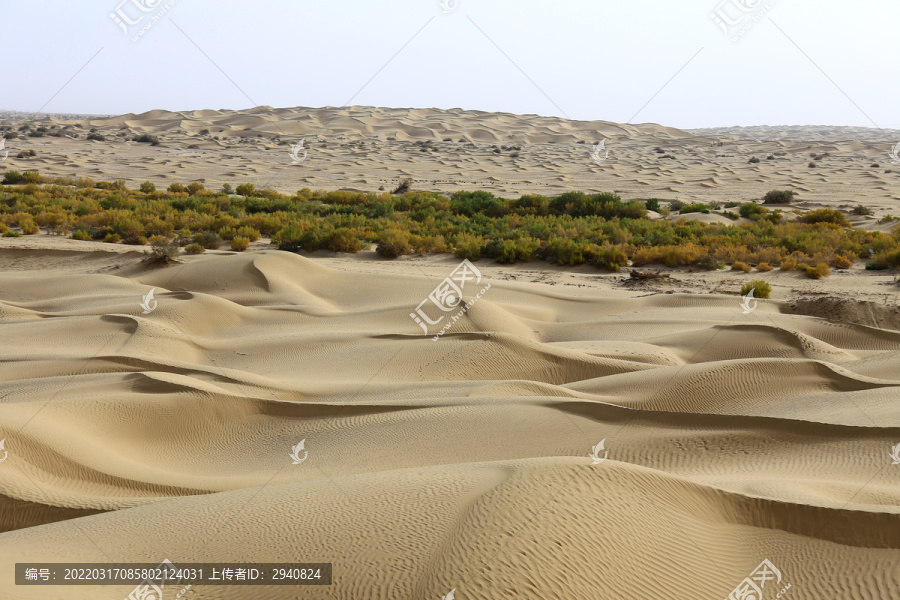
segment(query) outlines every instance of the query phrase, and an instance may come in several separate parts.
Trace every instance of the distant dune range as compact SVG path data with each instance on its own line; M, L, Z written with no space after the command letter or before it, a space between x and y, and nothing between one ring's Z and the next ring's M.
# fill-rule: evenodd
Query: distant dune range
M775 188L795 189L800 200L820 207L864 203L881 212L898 212L900 165L892 165L889 152L900 139L900 131L845 127L782 127L718 128L688 131L652 124L633 125L458 109L397 109L368 107L320 108L275 108L264 106L246 110L153 111L107 118L66 115L39 120L46 127L56 126L78 137L24 137L6 142L11 154L3 167L20 170L33 169L47 175L126 180L133 188L146 179L164 187L173 182L201 181L211 188L248 182L292 193L303 187L368 191L392 190L402 178L414 178L414 188L450 193L460 189L487 189L509 198L530 192L554 195L568 190L615 191L627 198L745 201L754 199ZM301 164L293 164L289 150L303 139L307 157ZM23 114L0 113L0 124L21 127ZM126 140L143 133L159 136L159 147ZM596 156L605 160L597 165L591 155L593 145L602 141L606 145ZM106 141L89 141L84 138L92 128L106 137ZM36 157L17 159L18 151L34 149Z
M891 465L890 448L900 441L900 330L881 326L805 316L802 307L767 301L745 316L735 295L655 294L617 288L576 293L533 282L484 279L493 285L476 304L466 287L470 310L436 343L408 317L457 261L433 256L422 271L408 261L405 275L364 267L340 270L301 256L274 251L208 253L167 269L148 270L137 252L83 249L0 249L0 317L6 342L0 348L0 432L10 456L0 464L0 596L15 600L125 598L130 587L16 587L11 565L28 561L334 562L333 587L195 587L197 600L382 599L439 598L455 587L457 599L724 598L766 557L779 568L793 600L881 600L900 597L900 466ZM290 448L305 438L308 459L293 466ZM596 466L587 455L602 439L609 457ZM253 115L213 113L201 117L214 128L217 119L250 119ZM138 304L152 287L158 306L147 315ZM686 142L695 138L660 128L648 134ZM140 147L146 157L172 150Z

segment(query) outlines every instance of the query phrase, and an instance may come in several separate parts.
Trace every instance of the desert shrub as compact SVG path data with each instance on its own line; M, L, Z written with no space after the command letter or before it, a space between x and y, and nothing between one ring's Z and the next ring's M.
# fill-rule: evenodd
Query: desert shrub
M218 230L218 235L224 240L232 240L237 234L237 230L233 227L223 227Z
M866 270L885 270L889 268L889 266L883 263L875 261L873 261L866 264L865 267Z
M11 230L9 230L2 233L2 237L22 237L22 234L18 232Z
M391 229L386 231L379 236L378 244L375 251L381 256L387 258L394 259L405 254L409 254L412 250L409 244L410 234L404 231L396 229Z
M9 231L9 227L4 223L0 220L0 235L7 233Z
M236 190L237 194L243 196L248 197L252 196L257 193L254 185L250 183L245 183L237 186Z
M140 191L143 193L152 193L156 191L156 185L149 181L146 181L140 184Z
M765 272L773 270L774 268L773 266L766 262L762 262L757 265L757 270L761 272Z
M851 210L852 214L857 215L865 216L872 215L872 209L862 205L858 205Z
M200 192L207 193L202 183L197 182L192 182L186 186L186 190L189 194L194 195L206 195Z
M679 212L685 205L685 203L679 200L673 200L668 203L668 207L670 211L675 212Z
M156 146L160 144L158 137L153 135L147 134L146 133L133 137L131 140L140 143L149 143L153 146Z
M760 280L753 280L742 285L740 292L741 296L746 296L752 289L754 293L753 298L766 299L770 298L771 290L771 286L767 282Z
M121 235L114 233L108 233L103 237L103 242L108 243L116 243L122 240Z
M335 252L352 253L356 253L363 249L364 245L349 228L337 228L331 235L328 240L326 247L330 250Z
M194 242L201 245L206 249L214 250L220 248L221 244L221 238L215 233L207 231L197 233L194 237Z
M453 214L471 217L477 214L483 214L489 217L498 217L503 215L503 204L501 200L493 196L493 194L486 191L478 190L473 192L457 192L452 195L450 205L450 209Z
M823 263L819 263L816 267L808 266L806 269L806 274L809 278L818 279L825 277L830 276L830 270L827 264Z
M740 216L752 220L757 220L767 213L768 213L768 209L754 202L740 204L739 211Z
M610 245L598 246L591 244L588 248L587 253L589 257L589 262L599 268L602 268L612 272L617 272L622 267L627 266L628 262L628 257L624 250Z
M235 193L231 185L227 183L226 183L224 184L223 185L222 192L225 194L231 195Z
M398 186L392 193L396 195L397 194L403 194L409 192L411 188L413 182L411 178L404 178Z
M545 256L548 261L559 265L570 266L578 265L586 263L588 259L586 255L587 246L565 237L552 237L547 244L545 251Z
M680 214L694 213L695 212L709 213L709 206L705 204L699 203L692 204L688 204L681 208Z
M833 258L830 263L830 266L840 269L849 269L852 265L852 261L846 257L838 255Z
M803 217L802 221L809 224L822 223L829 223L845 227L850 227L850 224L845 215L839 210L827 208L821 208L807 212Z
M186 191L185 187L182 183L174 182L168 186L167 191L171 193L182 193Z
M751 157L748 162L753 164L760 163L760 159L757 157Z
M703 270L711 271L720 269L724 267L724 263L713 256L707 254L707 255L702 256L695 261L694 266L695 266Z
M236 234L240 236L247 238L252 242L258 241L261 237L261 233L257 230L248 226L238 227Z
M792 190L773 190L766 193L763 199L764 204L790 204L793 200L796 193Z
M787 271L790 270L796 270L798 266L798 262L797 262L796 258L791 257L787 257L781 261L779 269Z
M8 170L4 175L2 182L4 184L14 185L22 182L23 178L22 174L15 170Z
M731 269L733 271L737 271L750 272L752 268L747 263L740 261L736 261L732 264Z
M206 249L200 244L196 243L188 244L184 249L185 253L191 255L201 254L205 252Z
M471 234L461 234L453 240L454 253L455 257L462 259L477 260L481 258L481 251L482 245L480 240Z
M645 206L648 211L659 212L660 210L659 200L655 198L645 200Z
M176 241L162 236L153 236L149 241L151 247L149 260L151 264L164 265L172 263L180 253L180 248Z
M236 236L232 238L230 246L233 251L237 251L241 252L249 248L250 243L250 239L240 236Z
M97 133L89 133L86 137L86 139L91 140L101 141L105 141L106 139L104 135Z

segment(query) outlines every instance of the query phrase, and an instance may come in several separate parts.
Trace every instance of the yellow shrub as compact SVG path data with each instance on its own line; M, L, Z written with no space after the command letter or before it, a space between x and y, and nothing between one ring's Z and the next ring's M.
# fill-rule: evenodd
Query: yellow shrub
M736 261L731 265L731 270L735 271L738 270L745 272L751 272L751 267L747 263L740 261Z
M768 263L764 262L758 264L757 269L759 271L763 272L770 271L774 269L774 267Z

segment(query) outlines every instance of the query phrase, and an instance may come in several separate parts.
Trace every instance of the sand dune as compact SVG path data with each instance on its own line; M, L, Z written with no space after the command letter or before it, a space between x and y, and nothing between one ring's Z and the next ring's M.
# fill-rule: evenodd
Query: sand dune
M12 563L34 561L290 561L334 562L335 584L327 588L196 587L194 599L439 598L455 588L457 598L724 598L766 557L780 568L791 599L886 599L900 596L900 489L889 449L899 442L900 328L888 309L849 301L815 304L766 302L745 316L735 296L631 289L592 276L588 290L550 286L584 274L482 265L489 290L436 342L408 316L455 264L447 259L335 262L271 251L186 257L183 264L153 271L124 246L90 252L86 243L60 239L52 250L24 237L0 248L0 320L5 331L0 380L0 433L10 457L0 464L0 590L10 599L125 598L130 587L17 588L12 582ZM309 460L293 466L289 449L304 438ZM159 306L146 315L139 303L152 287ZM594 465L590 449L603 439L609 457Z
M900 131L853 127L717 128L687 131L655 124L626 124L456 109L401 109L370 107L276 108L263 106L245 110L157 110L108 118L73 115L47 116L0 113L0 123L18 127L24 119L65 133L64 137L20 137L6 142L11 154L4 166L22 171L37 169L45 175L123 179L133 187L148 179L163 188L174 182L202 181L212 188L249 182L290 194L303 187L328 189L391 190L405 177L414 179L414 188L449 193L462 189L487 189L511 198L524 193L558 194L568 190L614 191L627 198L679 199L687 202L746 201L759 198L773 188L791 187L811 206L866 204L875 210L876 217L898 213L898 168L891 162L890 151L900 140ZM293 162L290 149L302 139L308 156L300 165ZM143 133L159 136L160 146L136 143L130 138ZM105 141L85 140L91 130L106 137ZM17 159L21 150L36 150L36 157ZM602 141L606 145L594 161L593 146ZM481 170L464 167L475 163Z

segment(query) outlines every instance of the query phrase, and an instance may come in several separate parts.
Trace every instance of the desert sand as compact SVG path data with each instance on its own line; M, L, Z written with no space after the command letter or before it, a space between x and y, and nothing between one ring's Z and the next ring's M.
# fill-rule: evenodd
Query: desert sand
M605 121L572 121L560 118L454 109L406 109L370 107L278 108L263 106L245 110L154 111L110 117L0 113L0 125L19 127L25 122L57 129L73 137L21 137L6 142L11 155L4 166L21 171L37 170L44 175L87 177L99 180L123 179L133 188L148 180L165 189L169 183L199 181L212 189L249 182L290 194L302 188L374 191L381 187L391 191L402 178L413 178L415 189L452 193L461 189L487 189L508 198L530 193L553 195L576 189L587 192L614 191L624 198L656 198L694 202L754 200L774 188L793 188L801 202L828 206L867 204L880 216L900 213L900 167L891 163L890 151L900 140L900 131L853 127L721 128L687 131L655 124L622 124ZM140 133L158 136L159 146L128 141ZM299 164L293 161L290 150L303 139L303 149L298 151ZM604 143L597 163L591 155L595 144ZM106 138L104 142L85 139L92 130ZM15 158L22 151L35 150L35 157Z
M0 598L14 600L122 600L134 587L15 587L16 562L332 562L335 583L328 587L193 587L191 600L388 599L501 599L724 599L766 558L781 572L762 597L801 600L883 600L900 598L900 470L890 453L900 442L900 322L894 273L854 267L814 281L795 271L756 273L659 269L670 278L642 281L589 267L563 268L537 262L509 266L477 261L483 280L464 289L467 311L435 342L409 315L460 262L448 255L381 260L370 250L357 255L284 253L261 240L244 253L214 251L153 269L138 248L41 235L0 239L0 440ZM77 136L8 139L6 169L137 183L253 184L293 193L301 187L374 191L410 176L419 190L489 189L507 198L530 192L616 191L624 197L692 201L749 201L776 187L798 191L798 209L866 204L875 214L850 217L857 227L889 229L876 219L898 211L900 169L887 156L900 133L852 128L725 128L697 131L458 110L260 107L252 110L161 111L115 117L0 115L17 128L24 118ZM736 290L755 277L771 283L774 292L748 312ZM308 156L292 165L289 150L303 138ZM126 140L141 132L159 136L159 147ZM589 152L604 139L609 159L594 163ZM291 450L302 440L308 456L295 465ZM91 128L107 141L85 140ZM153 290L153 311L141 305Z
M892 279L855 269L815 282L792 272L767 273L776 297L744 315L733 285L744 274L671 272L673 281L631 284L626 275L534 264L507 266L476 262L489 289L477 302L465 287L469 311L435 342L408 315L459 262L439 255L380 262L372 254L298 256L257 243L248 253L213 252L153 270L133 248L39 236L0 241L0 318L3 328L0 428L9 456L0 466L0 588L7 599L122 599L131 587L14 587L13 562L312 561L334 563L335 583L329 587L194 587L189 597L199 599L440 598L455 589L455 598L724 598L766 558L780 570L787 599L888 599L900 594L900 487L889 451L900 439L897 399L900 328ZM292 465L291 448L303 439L309 459ZM139 304L153 288L158 307L146 315Z

